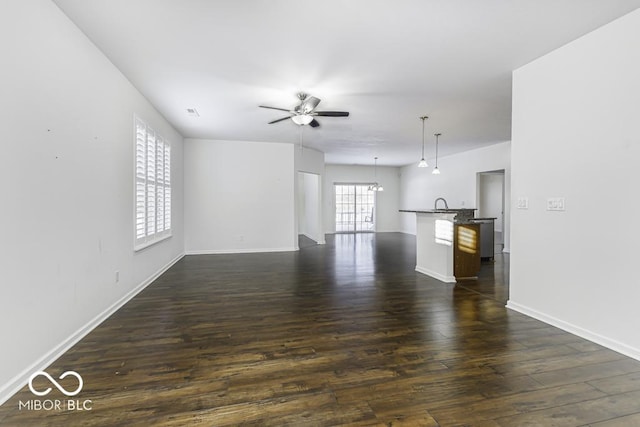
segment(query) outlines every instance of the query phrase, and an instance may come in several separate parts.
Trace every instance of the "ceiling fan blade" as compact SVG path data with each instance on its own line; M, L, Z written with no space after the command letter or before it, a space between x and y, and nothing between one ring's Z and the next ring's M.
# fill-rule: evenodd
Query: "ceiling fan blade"
M271 121L272 122L268 122L268 124L272 124L289 119L293 116L288 116L286 117L285 117Z
M264 108L278 110L287 112L291 112L290 110L282 108L274 107L259 105L260 108Z
M335 111L317 111L310 114L318 116L337 117L345 117L349 116L349 112Z
M319 122L315 119L313 119L309 124L309 126L314 127L314 128L320 126Z
M315 97L311 96L305 99L301 105L303 113L309 113L315 109L320 102L321 100Z

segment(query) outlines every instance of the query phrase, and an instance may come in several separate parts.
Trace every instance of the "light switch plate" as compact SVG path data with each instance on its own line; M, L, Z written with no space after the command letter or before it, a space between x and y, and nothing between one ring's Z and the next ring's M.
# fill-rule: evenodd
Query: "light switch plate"
M547 199L547 210L550 211L565 211L565 201L564 197L553 197Z
M517 209L528 209L528 198L526 197L518 197L517 202L517 206L516 204Z

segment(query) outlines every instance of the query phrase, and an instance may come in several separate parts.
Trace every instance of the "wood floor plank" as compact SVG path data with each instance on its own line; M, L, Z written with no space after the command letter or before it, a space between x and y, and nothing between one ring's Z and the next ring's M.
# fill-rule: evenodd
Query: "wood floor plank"
M451 425L473 421L493 420L539 410L552 408L594 399L606 396L607 395L585 384L581 383L558 387L504 395L490 398L471 403L466 407L458 405L447 408L431 409L434 416L442 425Z
M613 419L591 424L590 423L590 427L640 427L640 413L634 414L622 417L618 417Z
M559 385L583 382L626 374L640 371L640 362L625 358L623 359L591 364L584 366L578 366L530 375L537 381L547 386L553 387Z
M518 426L526 427L531 426L565 427L586 425L608 420L617 417L631 415L640 412L640 391L628 393L579 402L549 409L530 412L524 414L495 419L503 427Z
M637 423L640 412L640 363L504 307L508 293L508 255L496 255L496 262L483 264L478 280L457 285L444 283L415 272L415 237L398 233L327 236L327 245L302 245L300 252L186 256L46 369L54 378L71 369L83 375L84 387L76 399L91 402L91 411L31 410L19 404L36 398L26 386L0 408L0 426L242 426L507 426L594 425L608 427ZM66 399L58 390L51 391L51 399ZM46 379L37 379L38 390L49 386Z
M611 395L615 394L619 394L631 391L640 390L640 372L633 372L631 373L618 376L609 377L588 381L588 384Z
M600 350L584 353L576 353L570 358L563 355L551 357L532 359L526 361L492 364L490 365L499 373L505 373L538 374L561 369L574 368L581 366L587 367L592 364L619 360L624 359L624 356L614 353L609 350Z

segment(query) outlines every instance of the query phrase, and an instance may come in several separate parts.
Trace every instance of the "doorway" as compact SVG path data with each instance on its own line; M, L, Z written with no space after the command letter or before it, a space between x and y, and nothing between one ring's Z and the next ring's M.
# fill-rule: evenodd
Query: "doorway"
M375 192L368 190L370 184L339 184L334 184L335 204L335 229L336 233L348 233L371 232L375 232Z
M495 218L494 225L494 242L495 246L494 253L502 253L504 248L504 234L505 190L505 170L496 170L494 171L479 172L477 175L477 195L478 217L483 218Z
M324 235L322 231L321 198L321 179L320 175L306 172L298 171L298 207L297 211L298 219L298 235L303 237L314 244L325 244Z

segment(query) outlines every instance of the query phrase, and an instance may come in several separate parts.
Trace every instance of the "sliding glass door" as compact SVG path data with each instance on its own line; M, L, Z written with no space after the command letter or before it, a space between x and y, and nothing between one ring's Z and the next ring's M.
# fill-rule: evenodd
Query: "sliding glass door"
M375 231L375 192L368 190L370 184L335 184L335 213L336 233L355 232L371 232Z

